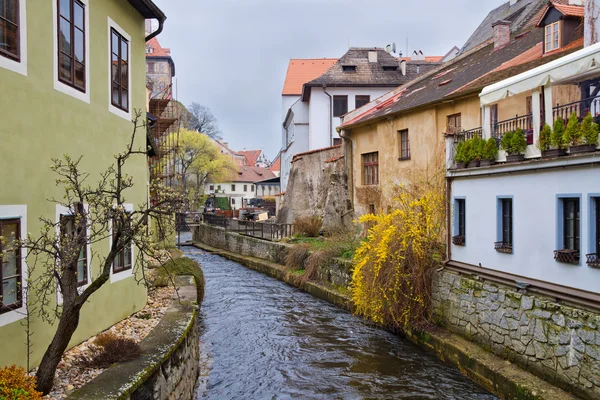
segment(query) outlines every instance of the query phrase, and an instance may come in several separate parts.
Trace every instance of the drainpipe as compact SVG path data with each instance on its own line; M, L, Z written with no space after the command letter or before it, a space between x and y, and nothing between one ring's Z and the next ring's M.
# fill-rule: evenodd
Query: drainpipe
M344 155L347 163L348 179L349 183L351 207L352 212L354 213L354 197L353 164L353 143L352 139L347 131L342 129L338 127L336 129L341 138L346 142L346 146L347 150Z
M333 144L333 140L332 127L333 124L332 119L333 118L332 113L332 96L327 92L326 88L327 88L326 84L323 84L323 90L325 94L329 97L329 126L330 146L334 145Z

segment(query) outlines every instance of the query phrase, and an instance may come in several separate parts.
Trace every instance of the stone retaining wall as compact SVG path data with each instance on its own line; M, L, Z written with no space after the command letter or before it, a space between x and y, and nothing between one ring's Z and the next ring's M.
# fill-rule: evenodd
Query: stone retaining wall
M120 363L107 369L90 382L70 395L67 399L94 399L145 400L149 399L160 400L190 400L195 398L195 388L199 373L199 334L197 320L197 307L193 305L196 300L196 287L190 277L181 278L177 277L179 299L173 299L172 304L157 326L152 331L140 344L143 355L138 359L124 363Z
M560 304L546 298L519 293L513 289L483 282L445 270L435 275L432 296L434 314L441 325L477 343L501 357L505 357L539 376L584 398L600 399L600 315L594 313Z

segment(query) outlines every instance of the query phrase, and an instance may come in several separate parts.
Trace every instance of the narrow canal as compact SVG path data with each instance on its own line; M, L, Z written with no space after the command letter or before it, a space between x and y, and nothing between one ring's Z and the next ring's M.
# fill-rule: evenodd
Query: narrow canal
M197 394L198 399L433 399L496 399L483 389L463 376L457 371L442 364L436 358L401 338L387 332L371 327L352 315L283 283L218 256L187 248L186 255L200 262L206 276L206 294L201 313L201 348L204 371Z

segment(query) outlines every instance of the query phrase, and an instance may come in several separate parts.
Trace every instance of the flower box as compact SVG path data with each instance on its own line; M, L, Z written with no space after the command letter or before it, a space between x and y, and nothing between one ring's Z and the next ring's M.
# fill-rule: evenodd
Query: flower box
M463 236L457 235L459 236L453 236L452 239L452 243L455 245L464 246L465 244L465 237Z
M481 166L480 165L480 160L473 160L468 163L467 168L472 168Z
M563 149L549 149L551 150L546 150L542 151L542 157L543 159L550 158L555 158L559 157L564 156L568 153Z
M487 167L495 164L497 162L490 160L484 159L480 161L480 166L483 167Z
M596 253L591 253L593 254L587 254L586 257L587 261L587 265L594 267L600 267L600 259Z
M524 154L507 154L506 158L506 162L509 163L520 162L525 160Z
M571 146L569 149L569 153L572 154L576 154L594 152L596 151L596 146L594 145L590 145L587 144L583 145Z
M495 250L499 252L508 254L512 254L513 250L512 245L511 243L499 242L495 242L494 245Z
M580 256L579 255L579 251L575 250L564 249L560 250L555 250L554 253L554 259L559 262L566 263L574 264L578 264Z

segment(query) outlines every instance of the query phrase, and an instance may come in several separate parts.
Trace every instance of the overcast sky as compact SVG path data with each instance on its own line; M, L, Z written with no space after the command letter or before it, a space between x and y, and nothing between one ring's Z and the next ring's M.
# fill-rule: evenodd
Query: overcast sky
M461 47L489 11L507 0L225 0L153 0L167 14L165 29L158 38L163 47L170 47L175 64L179 100L186 105L197 102L210 108L217 118L225 140L234 150L251 149L263 149L269 158L275 157L281 146L281 94L289 58L341 57L350 46L369 47L384 47L393 41L405 53L407 37L409 42L409 53L419 48L427 55L444 55L455 45Z

